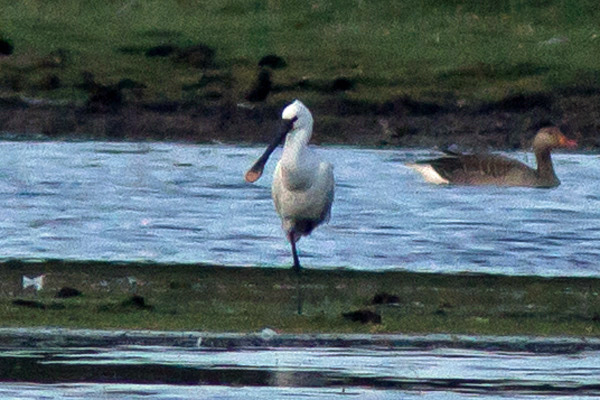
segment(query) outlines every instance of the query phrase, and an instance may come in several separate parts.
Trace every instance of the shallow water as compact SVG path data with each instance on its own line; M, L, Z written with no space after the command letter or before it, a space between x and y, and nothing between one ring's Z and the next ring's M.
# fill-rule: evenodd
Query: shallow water
M285 241L270 196L271 176L279 151L267 166L264 176L255 184L244 183L243 174L261 152L263 148L214 145L190 145L165 143L45 142L0 142L0 206L4 212L0 224L0 246L3 258L42 258L177 262L208 262L231 265L290 266L289 244ZM555 189L444 187L427 184L403 163L433 155L430 151L394 150L370 150L350 148L324 147L317 151L335 164L336 195L331 222L315 230L311 236L299 242L300 256L305 267L344 267L377 270L394 268L421 271L468 271L518 274L598 276L600 271L600 188L597 182L600 171L599 155L557 154L553 160L562 185ZM514 152L511 156L533 163L533 156Z
M518 353L436 348L432 349L407 348L393 349L370 347L348 348L244 348L233 350L220 349L137 346L125 346L116 348L72 348L5 350L0 355L0 368L3 372L0 393L1 398L86 399L96 398L137 399L185 399L190 398L229 399L285 399L326 399L349 396L380 399L405 398L436 398L451 399L476 398L489 399L503 397L537 399L575 398L600 395L600 356L598 352L583 352L570 354Z

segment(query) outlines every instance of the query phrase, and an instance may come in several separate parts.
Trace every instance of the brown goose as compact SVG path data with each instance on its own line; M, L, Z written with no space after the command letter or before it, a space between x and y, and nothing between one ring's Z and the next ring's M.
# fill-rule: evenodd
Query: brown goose
M557 127L546 127L539 130L533 141L533 147L537 163L536 170L519 161L498 155L474 154L466 155L448 152L446 156L434 159L420 161L407 165L422 174L426 181L438 184L480 185L518 186L549 188L558 186L560 181L555 174L550 153L553 148L576 148L576 141L568 139Z

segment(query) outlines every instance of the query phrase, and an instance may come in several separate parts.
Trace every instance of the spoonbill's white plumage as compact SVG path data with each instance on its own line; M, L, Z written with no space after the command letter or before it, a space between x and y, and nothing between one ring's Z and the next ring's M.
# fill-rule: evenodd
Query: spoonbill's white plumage
M300 100L295 100L282 111L282 125L275 139L269 146L264 153L248 171L245 177L248 182L253 182L260 178L264 167L271 153L281 142L285 141L282 155L275 169L272 186L272 195L276 211L282 220L282 226L287 238L291 244L294 263L292 268L298 272L301 268L296 248L296 242L303 236L309 235L315 227L329 220L334 194L334 177L332 164L322 160L307 146L312 134L313 119L309 110Z

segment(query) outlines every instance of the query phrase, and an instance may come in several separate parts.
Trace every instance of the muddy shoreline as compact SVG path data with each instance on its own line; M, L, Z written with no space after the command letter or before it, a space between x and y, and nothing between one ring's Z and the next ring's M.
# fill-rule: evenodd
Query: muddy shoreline
M430 102L401 97L391 101L379 103L354 100L344 94L309 105L315 117L314 143L371 147L445 147L456 143L467 149L509 149L529 148L531 138L539 127L550 124L558 125L571 137L578 141L580 150L600 150L600 90L584 88L571 88L548 93L509 96L500 101L492 103L470 103L451 96ZM72 104L14 97L0 99L0 137L6 140L87 140L142 141L146 140L243 144L264 143L269 141L285 102L241 103L230 100L225 101L151 102L136 101L126 102L115 108L90 108L89 104Z
M584 351L600 351L600 339L568 336L558 336L552 337L517 335L513 336L443 334L406 335L402 334L283 334L258 332L244 333L189 331L108 330L50 328L0 328L0 346L5 349L91 347L104 348L122 346L164 346L190 348L200 347L205 348L225 349L270 347L275 348L316 347L338 348L353 347L377 347L391 350L401 348L449 348L491 351L507 351L558 354L569 354Z

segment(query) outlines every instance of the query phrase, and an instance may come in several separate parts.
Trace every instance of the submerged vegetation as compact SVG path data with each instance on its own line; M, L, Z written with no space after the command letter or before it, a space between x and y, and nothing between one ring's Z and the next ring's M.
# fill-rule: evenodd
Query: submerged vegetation
M100 328L253 332L268 327L282 333L318 332L323 333L435 333L557 335L600 336L600 278L550 278L519 276L515 277L471 274L460 275L402 272L371 272L344 270L304 270L300 279L288 268L245 268L201 265L133 264L48 261L36 263L6 262L0 268L0 317L3 326L57 326L77 328ZM38 292L21 288L22 276L36 276L45 273L44 288ZM303 295L303 315L296 314L298 281ZM73 295L64 297L65 291Z
M264 134L240 132L240 121L273 119L283 104L298 96L316 110L325 142L359 144L420 144L419 135L474 134L497 134L499 130L535 131L534 125L545 121L568 122L585 137L598 132L598 89L600 85L600 45L599 10L595 1L568 2L563 0L482 2L473 0L378 2L355 1L243 0L210 1L174 0L117 0L102 2L66 0L17 2L0 0L0 37L14 47L9 55L0 55L0 107L22 108L43 105L56 106L75 105L85 112L111 114L102 118L53 112L52 124L46 121L49 113L7 115L0 130L53 134L73 132L118 138L152 137L156 139L191 138L198 140L264 140ZM522 138L501 138L488 141L497 146L517 146ZM469 120L469 115L494 112L518 114L508 118L497 113L488 120ZM435 125L441 113L452 113L451 129ZM356 137L348 138L335 133L352 126ZM255 111L237 109L240 101L255 104ZM264 57L278 57L282 62L267 63ZM200 118L220 114L216 121ZM582 143L596 147L595 138ZM248 132L261 131L256 124ZM455 121L465 119L465 127ZM201 121L204 129L194 128Z

